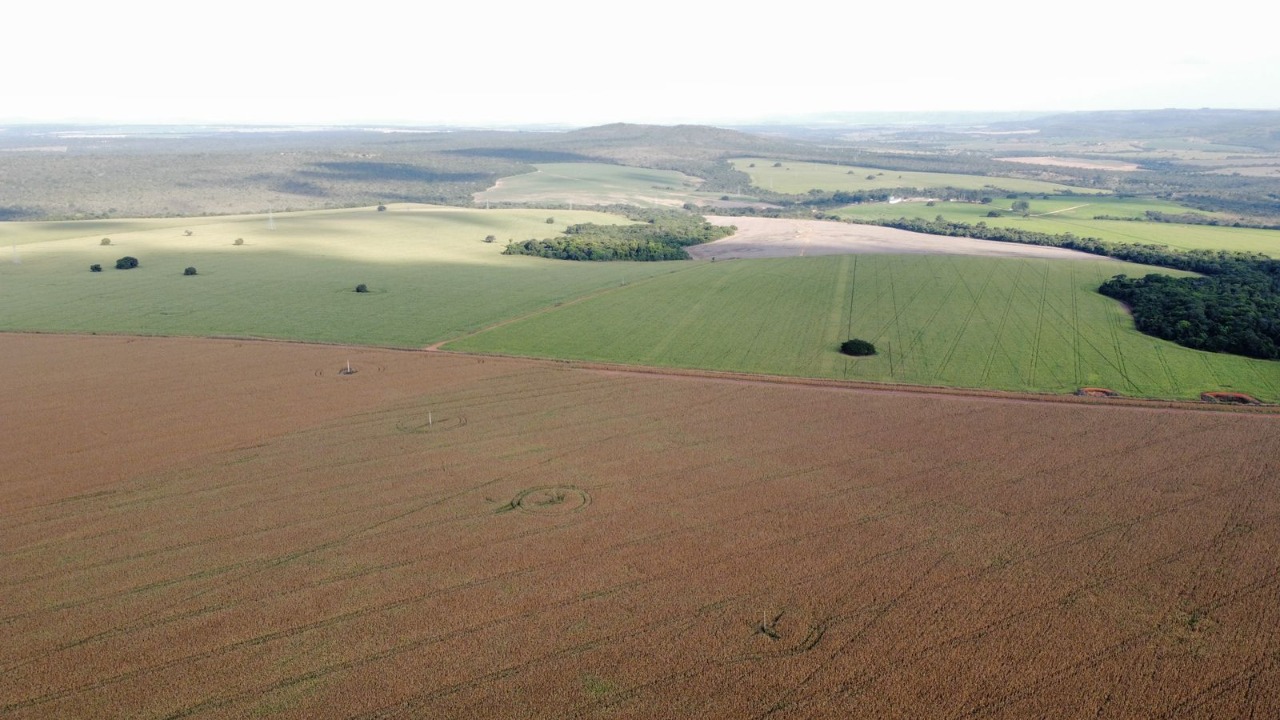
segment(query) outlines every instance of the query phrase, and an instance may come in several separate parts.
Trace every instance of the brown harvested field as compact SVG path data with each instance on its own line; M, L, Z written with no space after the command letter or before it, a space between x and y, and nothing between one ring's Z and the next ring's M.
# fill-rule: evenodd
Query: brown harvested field
M0 335L9 377L2 390L4 472L0 492L0 625L0 717L723 717L1276 717L1280 699L1280 414L1040 402L609 372L563 364L427 353L231 341ZM358 373L339 377L348 358Z
M738 228L734 235L708 243L685 247L690 256L699 259L763 258L877 253L896 254L933 254L1029 258L1084 259L1098 261L1098 256L1060 248L991 241L971 238L938 236L879 226L784 218L707 216L709 223L723 226L732 225Z

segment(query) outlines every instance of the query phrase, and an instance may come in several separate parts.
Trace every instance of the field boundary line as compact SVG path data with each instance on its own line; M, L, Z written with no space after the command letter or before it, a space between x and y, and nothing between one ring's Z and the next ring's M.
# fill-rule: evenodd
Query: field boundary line
M1085 396L938 385L895 383L700 369L520 355L509 353L463 351L440 348L430 354L436 355L518 361L541 366L630 374L693 378L777 385L797 385L841 390L939 396L981 398L1011 402L1049 402L1155 410L1266 415L1280 415L1280 403L1266 403L1259 405L1242 405L1198 402L1190 399L1129 397L1102 398ZM249 342L344 348L352 350L373 350L415 354L425 352L423 348L293 340L247 336L215 336L135 335L124 333L87 333L20 331L2 331L0 335L38 335L54 337L81 337L128 338L146 340L195 340L215 342Z

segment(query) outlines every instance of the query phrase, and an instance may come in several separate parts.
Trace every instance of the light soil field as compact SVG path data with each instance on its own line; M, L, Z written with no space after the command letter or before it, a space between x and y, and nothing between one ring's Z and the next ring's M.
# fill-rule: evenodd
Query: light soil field
M182 335L236 335L416 347L603 289L673 270L660 264L546 263L534 258L501 255L507 240L552 236L573 222L625 223L620 217L591 212L556 211L556 224L546 224L547 210L478 210L394 204L385 213L367 209L276 214L270 222L264 216L191 218L178 225L171 219L145 221L111 232L112 246L101 247L102 222L29 224L39 241L2 249L0 268L0 329ZM115 271L115 259L128 255L140 259L139 269ZM195 278L181 275L187 265L198 268ZM361 282L369 287L367 295L352 292ZM105 267L102 273L88 272L94 262ZM491 233L496 243L482 242Z
M773 167L777 160L762 158L738 158L731 161L735 168L750 175L754 186L784 193L801 194L813 189L832 191L842 190L849 191L904 187L913 187L923 191L935 188L953 187L961 189L998 189L1013 192L1060 194L1067 191L1088 195L1100 194L1104 191L1033 180L973 175L885 170L872 168L802 162L782 161L782 167Z
M1072 233L1081 237L1094 237L1113 242L1159 244L1180 249L1207 249L1263 253L1273 257L1280 257L1280 231L1259 229L1121 220L1094 220L1094 216L1138 217L1147 209L1170 213L1189 212L1185 207L1154 201L1113 201L1103 198L1096 200L1077 197L1029 201L1031 217L1021 217L1010 210L1011 200L1001 198L988 205L966 203L938 202L931 207L924 202L879 203L848 206L835 213L850 218L868 219L923 218L931 220L940 215L947 220L972 224L982 222L994 227L1009 227L1054 234ZM997 218L986 217L992 209L1006 214ZM1213 213L1196 213L1214 218Z
M446 344L445 348L480 352L909 384L1069 393L1083 386L1102 386L1132 396L1194 398L1206 390L1233 390L1280 402L1280 362L1195 351L1138 333L1122 305L1095 292L1100 283L1119 273L1137 276L1165 270L1102 259L1078 260L875 254L709 262L513 322ZM870 340L880 351L875 357L851 358L838 353L839 344L850 337Z
M2 335L0 345L11 380L0 389L4 407L25 409L0 435L6 466L0 486L1 714L6 718L127 717L845 718L850 717L1273 717L1280 713L1280 557L1280 415L1005 400L599 372L566 365L429 353L231 341ZM358 373L337 375L349 358Z
M1068 157L1044 156L1036 157L1014 157L994 158L999 161L1040 166L1077 168L1129 172L1139 170L1138 164L1098 159L1087 159Z
M680 206L687 202L710 199L712 195L695 192L703 180L679 172L596 163L552 163L535 165L537 172L501 178L493 188L474 194L475 202L599 205L625 203L646 206Z
M784 218L728 217L707 216L708 223L724 226L733 226L738 229L731 237L685 248L692 257L702 259L738 259L858 254L931 254L991 257L1096 260L1098 256L1066 249L956 237L945 237L876 226Z

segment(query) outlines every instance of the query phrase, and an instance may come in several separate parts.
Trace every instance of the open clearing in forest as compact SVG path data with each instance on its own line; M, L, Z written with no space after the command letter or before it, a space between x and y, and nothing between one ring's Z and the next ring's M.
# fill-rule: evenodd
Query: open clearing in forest
M1076 168L1128 172L1136 171L1140 169L1137 164L1099 159L1087 159L1049 156L1023 157L1005 157L993 158L999 161L1040 166Z
M211 716L630 717L1273 717L1279 712L1280 590L1280 416L890 393L597 372L560 364L427 353L232 341L0 335L10 381L0 391L4 406L32 409L0 435L6 470L0 487L1 623L0 713L7 718Z
M783 193L802 194L812 189L854 191L893 188L913 188L921 190L950 187L973 190L998 189L1013 192L1060 194L1066 191L1087 195L1106 194L1103 191L1035 180L962 174L902 171L853 166L794 161L781 161L763 158L738 158L731 161L735 168L750 175L754 186ZM781 167L773 167L780 162Z
M502 178L495 186L474 195L475 202L556 204L603 205L622 203L645 206L680 206L687 202L717 198L719 194L696 193L703 180L679 172L599 163L548 163L536 165L536 172Z

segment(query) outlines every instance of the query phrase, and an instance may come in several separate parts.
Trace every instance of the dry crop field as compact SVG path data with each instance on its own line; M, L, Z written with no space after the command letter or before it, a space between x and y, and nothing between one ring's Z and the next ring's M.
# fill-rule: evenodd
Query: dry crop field
M1275 717L1280 710L1280 414L941 395L607 371L565 364L425 352L209 340L0 335L9 378L1 389L4 467L0 493L0 715L7 717L735 717Z

